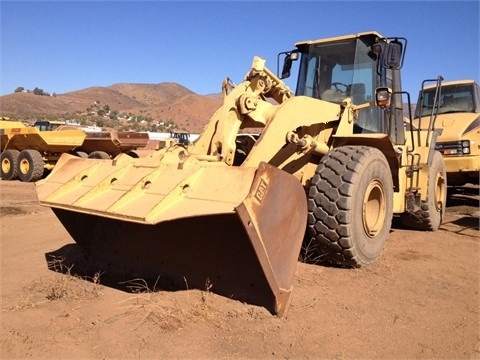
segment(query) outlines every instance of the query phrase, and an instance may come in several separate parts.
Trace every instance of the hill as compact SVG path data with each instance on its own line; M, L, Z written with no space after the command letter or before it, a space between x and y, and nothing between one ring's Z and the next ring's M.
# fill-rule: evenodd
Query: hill
M195 133L201 132L203 128L213 114L221 105L220 96L199 95L181 85L174 83L144 84L132 84L120 83L105 87L93 87L54 96L43 96L25 92L14 93L0 97L1 116L5 116L26 121L37 118L56 118L81 120L94 123L103 117L107 120L119 119L118 125L128 125L128 119L146 119L156 124L161 123L174 122L179 128Z
M199 95L179 84L166 82L157 84L144 84L120 83L105 87L93 87L54 96L44 96L23 92L14 93L0 97L0 116L5 116L24 121L45 118L75 119L87 125L97 124L101 121L99 126L138 130L161 131L167 131L158 127L162 124L175 124L180 130L187 130L193 133L200 133L213 114L221 105L221 94ZM408 105L404 104L405 115L408 116ZM412 115L416 105L412 104Z

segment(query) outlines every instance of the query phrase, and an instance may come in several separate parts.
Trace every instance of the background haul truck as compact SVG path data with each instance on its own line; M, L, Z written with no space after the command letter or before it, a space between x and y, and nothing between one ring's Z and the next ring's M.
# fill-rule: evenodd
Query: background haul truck
M25 125L21 122L2 119L0 123L0 151L1 171L0 176L2 180L20 180L26 182L33 182L41 179L48 171L52 170L63 153L67 153L81 157L87 157L99 159L110 159L121 153L126 153L133 157L138 157L134 150L146 146L149 140L147 133L106 131L91 133L86 133L79 127L66 125L62 122L52 121L38 121L31 127Z
M461 186L468 183L479 184L480 161L480 85L473 80L458 80L454 81L442 82L439 95L438 113L436 122L442 129L441 135L437 138L436 149L443 154L447 173L447 181L449 186ZM423 86L419 94L413 125L417 127L425 125L428 121L434 102L436 89L436 85Z

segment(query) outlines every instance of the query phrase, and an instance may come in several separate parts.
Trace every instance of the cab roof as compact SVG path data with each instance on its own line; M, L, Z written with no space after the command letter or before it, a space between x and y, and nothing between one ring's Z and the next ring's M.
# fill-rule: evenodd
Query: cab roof
M369 31L367 32L361 32L359 33L340 36L335 37L323 38L314 40L310 40L302 41L295 43L296 48L297 47L307 45L317 44L322 43L345 40L354 39L364 36L368 35L372 35L380 38L384 38L385 37L375 31Z
M442 88L443 86L456 85L463 85L476 83L476 81L471 79L466 79L468 80L461 80L447 81L443 81L441 84ZM429 85L424 87L424 89L431 89L436 87L436 84L431 84Z

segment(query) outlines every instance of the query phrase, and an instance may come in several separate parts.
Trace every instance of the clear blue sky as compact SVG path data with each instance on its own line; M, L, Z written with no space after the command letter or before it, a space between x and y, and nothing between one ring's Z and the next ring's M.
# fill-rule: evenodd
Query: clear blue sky
M269 68L276 73L278 52L292 49L295 42L299 41L375 30L386 36L406 37L408 41L403 77L404 89L412 94L414 101L422 80L435 78L441 74L448 80L471 78L479 80L479 20L480 16L479 1L218 1L7 1L1 0L1 64L0 95L10 94L19 86L33 90L36 86L47 92L60 94L93 86L106 86L118 83L147 83L176 82L199 94L219 93L223 78L229 77L238 84L249 69L254 55L265 57ZM294 81L287 84L294 90Z

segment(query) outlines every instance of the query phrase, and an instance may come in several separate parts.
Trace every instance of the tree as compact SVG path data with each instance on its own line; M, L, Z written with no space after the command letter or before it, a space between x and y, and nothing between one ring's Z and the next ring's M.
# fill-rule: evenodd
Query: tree
M15 89L15 93L22 92L25 90L24 87L20 87L22 86L18 87Z
M44 90L37 87L35 87L35 89L33 91L34 94L37 95L42 95L44 94Z
M114 110L112 111L110 111L109 115L110 119L117 119L118 115L118 111Z

